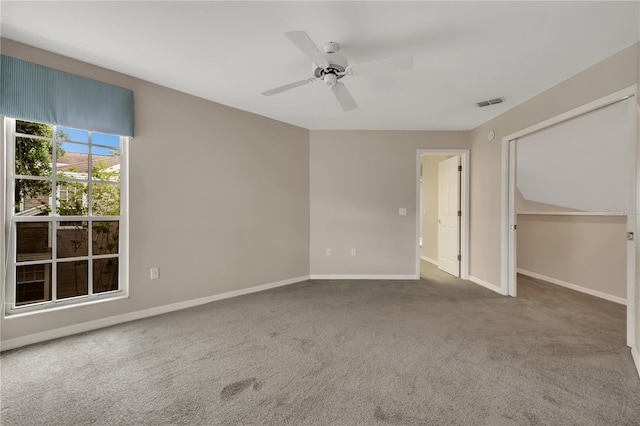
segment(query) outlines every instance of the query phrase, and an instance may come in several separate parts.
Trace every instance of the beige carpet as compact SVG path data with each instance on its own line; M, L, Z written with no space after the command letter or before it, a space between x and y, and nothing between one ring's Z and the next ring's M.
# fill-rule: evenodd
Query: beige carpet
M3 353L1 360L2 425L134 425L183 424L222 425L378 425L637 425L640 421L640 383L625 341L625 307L531 279L521 279L519 299L502 297L476 285L446 275L427 265L428 279L417 281L310 281Z

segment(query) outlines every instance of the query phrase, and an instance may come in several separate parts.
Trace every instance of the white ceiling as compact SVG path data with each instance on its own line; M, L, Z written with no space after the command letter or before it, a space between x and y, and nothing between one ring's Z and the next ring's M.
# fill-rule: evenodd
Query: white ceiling
M434 129L471 129L639 40L639 10L637 2L238 2L1 2L1 36L120 72L247 111L311 129L396 129L411 130ZM263 97L259 92L312 76L310 61L282 34L292 30L306 30L317 44L335 40L351 64L409 54L414 56L415 70L382 76L347 76L343 80L360 107L346 114L339 109L329 89L318 82L271 97ZM474 102L504 96L506 103L479 109Z

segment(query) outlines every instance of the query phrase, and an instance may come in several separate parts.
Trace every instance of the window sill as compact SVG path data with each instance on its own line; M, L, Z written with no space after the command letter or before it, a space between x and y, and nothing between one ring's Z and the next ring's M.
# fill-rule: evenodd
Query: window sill
M31 306L22 308L15 308L9 311L5 311L3 319L8 320L16 318L21 318L33 315L55 312L72 308L81 307L101 303L109 302L119 300L128 299L129 295L123 292L119 292L112 295L99 296L95 296L88 300L81 302L70 303L65 301L59 303L59 305L47 306L40 308L36 308L35 306Z

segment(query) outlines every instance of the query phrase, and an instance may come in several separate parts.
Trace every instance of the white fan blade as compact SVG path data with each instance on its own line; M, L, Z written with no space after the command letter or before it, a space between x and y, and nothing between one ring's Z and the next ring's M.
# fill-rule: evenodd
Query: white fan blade
M409 56L385 59L356 65L349 67L346 72L347 74L356 76L359 75L373 75L396 71L409 70L413 68L413 59L411 55Z
M309 84L315 81L315 78L306 79L288 84L266 91L260 93L265 96L270 96L289 90L302 86Z
M346 112L357 108L357 104L346 87L342 82L337 82L332 88L333 93L341 107Z
M321 68L328 67L329 63L322 52L311 39L309 35L304 31L291 31L284 34L314 63Z

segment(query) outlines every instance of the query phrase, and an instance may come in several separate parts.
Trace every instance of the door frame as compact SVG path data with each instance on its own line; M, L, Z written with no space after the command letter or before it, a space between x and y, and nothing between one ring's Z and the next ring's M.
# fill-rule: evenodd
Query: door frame
M415 246L416 250L415 254L416 264L415 268L416 279L420 279L420 271L421 251L419 238L422 233L421 206L421 192L420 177L421 159L422 155L456 155L460 156L460 163L462 167L462 173L460 190L461 198L460 208L462 212L460 227L460 250L461 254L460 269L460 279L469 280L469 213L470 199L469 195L470 181L470 149L418 149L416 153L416 172L415 176L416 188L416 237Z
M517 232L511 227L518 224L515 209L515 150L510 148L512 141L618 102L627 100L630 131L629 145L630 151L628 167L631 187L628 196L628 204L629 208L627 226L628 231L634 232L635 240L627 243L627 345L631 347L635 346L635 331L637 316L636 299L640 292L640 276L636 272L636 266L640 266L640 236L637 231L639 226L640 197L638 193L640 187L637 183L640 178L640 142L638 138L637 100L638 88L636 84L541 122L505 136L502 138L501 233L501 293L515 298L517 290L516 280L517 274L516 244Z

